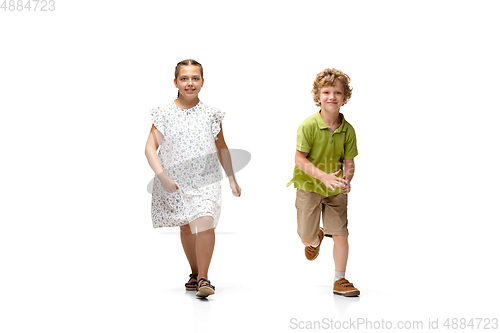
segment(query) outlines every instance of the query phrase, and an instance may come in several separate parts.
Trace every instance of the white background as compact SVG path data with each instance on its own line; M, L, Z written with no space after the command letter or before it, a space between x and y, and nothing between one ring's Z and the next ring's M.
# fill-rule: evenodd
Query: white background
M353 320L422 321L426 329L430 317L442 324L446 318L499 317L498 257L499 247L497 127L499 62L497 5L495 1L256 1L246 3L214 1L56 1L55 12L0 12L0 91L2 163L1 182L2 198L0 244L0 331L5 332L151 332L294 331L290 321ZM243 192L241 198L232 197L226 178L223 184L223 208L209 277L216 287L216 294L204 302L183 289L190 270L178 237L178 228L154 230L150 218L151 195L145 189L153 174L143 153L151 122L149 108L164 105L176 97L173 75L176 62L190 57L204 64L205 83L199 98L227 112L223 125L227 146L251 152L251 163L236 175ZM295 189L285 186L292 176L297 126L316 109L310 93L315 75L327 67L339 68L352 78L353 97L341 111L356 130L359 151L349 204L350 254L346 277L361 290L361 297L350 299L333 296L332 241L326 238L317 261L307 262L296 230Z

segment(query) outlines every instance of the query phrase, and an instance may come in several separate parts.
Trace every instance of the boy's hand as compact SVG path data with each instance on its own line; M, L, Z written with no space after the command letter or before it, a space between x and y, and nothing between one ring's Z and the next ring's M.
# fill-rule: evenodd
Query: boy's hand
M241 189L238 184L234 181L229 183L232 191L232 194L237 197L240 197L241 195Z
M347 194L349 193L351 188L350 183L347 179L347 176L345 175L341 178L344 179L348 182L347 183L346 185L342 187L342 192L343 194Z
M329 174L325 174L320 180L324 183L326 187L332 189L330 190L335 190L335 188L344 188L348 183L347 179L341 178L337 176L343 171L341 169L337 171L337 172Z
M174 180L171 178L163 171L164 172L159 173L157 176L160 181L162 186L168 193L172 193L176 191L178 188L177 184L175 184Z

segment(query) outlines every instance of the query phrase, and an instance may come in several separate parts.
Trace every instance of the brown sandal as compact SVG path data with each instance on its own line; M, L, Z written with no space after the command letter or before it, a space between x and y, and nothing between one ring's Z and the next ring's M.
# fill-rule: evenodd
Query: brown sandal
M210 281L204 278L200 278L197 282L197 289L198 291L196 295L198 297L206 297L215 293L215 286L211 285Z
M190 291L194 291L197 290L197 278L198 274L191 274L189 275L190 279L189 280L185 285L186 290ZM192 282L190 281L194 279L195 281Z

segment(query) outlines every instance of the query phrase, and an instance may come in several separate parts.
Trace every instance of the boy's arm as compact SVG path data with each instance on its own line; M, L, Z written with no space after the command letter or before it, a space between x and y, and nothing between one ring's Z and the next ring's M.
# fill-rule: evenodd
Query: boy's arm
M344 160L344 177L346 177L347 181L350 183L354 175L355 170L355 166L354 159L349 159L351 160Z
M344 173L342 178L348 181L346 186L342 188L342 192L347 195L350 191L351 187L350 188L350 183L352 179L354 174L355 168L354 159L349 159L351 160L344 160Z
M296 150L295 159L295 163L297 167L309 175L323 182L326 186L332 190L335 190L335 188L343 188L348 184L346 179L341 178L337 177L342 170L338 170L336 173L329 174L323 171L318 168L307 159L308 153Z

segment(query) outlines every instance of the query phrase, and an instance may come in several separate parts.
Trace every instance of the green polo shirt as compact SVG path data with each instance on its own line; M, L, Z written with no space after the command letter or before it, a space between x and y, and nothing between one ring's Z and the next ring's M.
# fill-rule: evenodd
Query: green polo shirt
M353 159L358 154L356 142L356 137L354 129L345 119L342 113L339 114L342 118L342 123L340 127L332 132L321 117L320 112L318 112L308 117L299 127L297 133L297 138L296 149L302 152L308 153L307 159L314 165L321 170L327 173L333 173L342 168L343 160ZM294 187L313 192L326 196L336 195L342 193L341 189L337 188L333 191L325 186L321 181L309 175L295 166L292 180L287 185L294 183ZM343 176L342 172L339 176Z

